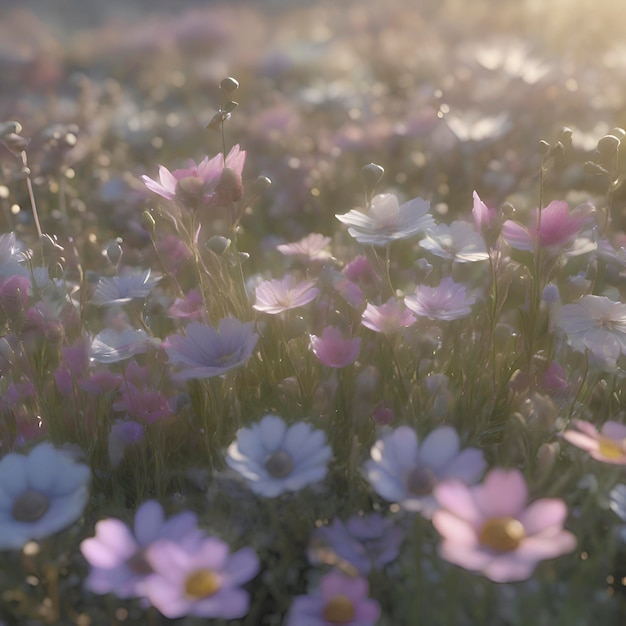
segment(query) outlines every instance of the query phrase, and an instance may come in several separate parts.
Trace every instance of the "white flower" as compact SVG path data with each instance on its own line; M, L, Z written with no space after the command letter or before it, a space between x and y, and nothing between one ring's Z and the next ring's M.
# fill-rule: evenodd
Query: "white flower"
M431 215L427 213L430 207L428 202L418 197L400 205L396 196L392 194L380 194L373 197L367 214L354 209L345 214L336 215L337 219L349 226L348 233L360 243L378 246L384 246L393 241L408 238L432 226L434 221Z
M440 223L427 231L425 238L420 241L419 245L435 255L445 259L462 263L481 261L489 258L483 239L469 222L458 220L449 225Z
M603 296L585 295L576 302L562 306L558 312L556 325L562 329L567 335L569 345L575 350L583 352L587 350L602 363L610 368L615 367L616 360L622 354L626 354L626 304L620 303Z
M143 329L127 329L122 331L118 331L108 328L103 330L94 337L90 349L89 356L91 360L101 363L109 364L121 361L146 351L151 340Z
M94 303L99 306L126 303L136 298L143 298L147 297L152 288L161 280L160 276L151 275L151 270L148 269L140 273L134 272L119 276L115 276L111 278L100 278L96 287L94 294Z
M415 295L405 297L405 305L418 316L423 317L448 321L462 318L468 316L471 312L471 308L476 300L476 296L472 294L468 295L465 285L461 283L456 283L451 277L444 277L436 288L423 285L418 285Z
M265 497L275 497L287 491L296 491L309 484L322 480L327 472L327 464L332 456L332 450L326 443L325 433L320 430L315 430L308 424L300 422L288 427L280 417L273 415L266 415L259 423L238 432L236 441L229 446L226 461L229 466L245 478L254 492Z
M28 455L9 453L0 460L0 550L11 549L20 549L30 540L42 539L59 531L75 521L80 517L87 502L89 491L90 470L87 466L77 463L69 456L48 443L41 443L31 450Z

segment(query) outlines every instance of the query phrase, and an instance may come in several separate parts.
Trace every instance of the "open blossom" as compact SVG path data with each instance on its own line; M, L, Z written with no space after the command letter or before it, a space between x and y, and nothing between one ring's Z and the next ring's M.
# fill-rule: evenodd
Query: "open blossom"
M142 272L131 272L125 275L115 276L111 278L100 278L96 287L93 300L95 304L100 306L107 305L117 305L129 302L134 299L147 297L151 290L162 278L157 275L152 275L151 270L148 269Z
M356 338L348 339L344 338L340 330L333 326L328 326L324 328L321 336L311 335L311 348L316 357L326 366L334 368L341 368L346 366L356 360L360 351L361 338Z
M373 197L367 213L354 209L345 214L336 215L337 219L348 226L348 232L360 243L378 246L385 246L393 241L409 238L423 231L434 224L434 220L428 212L430 207L429 203L421 198L415 198L401 205L394 194L380 194Z
M296 242L285 244L280 244L275 247L278 251L287 256L301 256L311 261L321 261L330 259L332 255L326 248L331 243L331 238L318 233L311 233L302 239Z
M380 615L380 607L376 601L368 598L368 581L364 578L347 576L337 572L331 572L320 579L318 589L310 594L295 597L287 617L286 626L333 626L337 625L348 626L374 626Z
M319 293L319 289L315 288L316 280L311 280L296 282L294 275L287 275L283 279L262 281L256 288L256 301L253 308L261 312L272 314L278 314L290 309L297 308L311 302Z
M233 317L226 317L220 321L218 329L198 322L191 322L186 326L185 335L179 334L168 336L163 344L170 361L183 366L176 376L182 380L208 378L220 375L247 362L258 340L258 336L254 331L254 323L243 323Z
M433 254L444 259L460 263L466 263L487 260L489 256L483 240L469 222L457 220L448 225L440 224L428 229L424 238L418 244Z
M616 359L622 354L626 354L626 304L614 301L604 296L586 295L575 302L560 307L555 322L567 335L569 345L575 350L583 352L587 350L599 361L614 367Z
M455 430L448 426L439 427L427 435L421 444L414 430L406 426L401 426L385 436L374 445L371 451L371 459L367 461L364 468L367 479L379 495L389 501L397 503L407 511L418 511L425 517L429 518L438 506L432 492L439 482L447 479L456 478L470 484L479 480L486 468L486 464L482 452L475 448L460 449L460 439Z
M229 446L226 461L229 466L244 477L253 491L264 497L275 497L288 491L296 491L309 484L322 480L327 474L327 464L332 456L332 450L326 443L324 431L314 429L308 424L300 422L288 427L280 417L273 415L266 415L258 424L239 430L236 441Z
M524 580L530 577L539 561L556 557L572 551L576 546L576 540L573 534L562 528L568 511L562 499L544 498L527 505L527 486L523 476L519 470L505 470L495 468L488 473L482 484L470 487L459 481L444 482L435 487L434 494L440 506L433 516L432 523L443 538L438 551L443 559L472 571L480 572L495 582L510 582Z
M574 211L570 212L568 204L563 201L553 201L544 208L539 215L539 209L534 210L531 217L531 224L527 227L509 219L502 225L502 237L514 248L521 250L533 251L537 243L544 249L559 251L572 244L582 229L589 221L588 216L581 212Z
M368 303L366 308L362 315L362 324L373 331L381 333L391 333L410 326L415 323L416 319L414 315L406 307L403 303L392 297L382 305L378 306Z
M562 436L570 443L588 452L591 457L599 461L616 465L626 465L626 425L613 421L607 421L598 432L592 423L581 420L573 420L572 424L576 430L566 430Z
M163 166L159 166L159 181L154 180L145 175L141 177L147 188L166 199L179 202L183 205L192 208L209 208L221 205L238 198L232 198L232 190L239 188L242 194L241 183L241 177L245 161L246 152L239 149L239 145L235 145L226 157L226 161L221 153L210 159L206 157L197 165L191 160L187 168L177 169L171 172ZM223 189L219 186L226 170L231 172L233 180L229 180L228 189L228 197L224 197Z
M404 301L407 307L418 316L447 321L458 319L468 316L471 312L471 307L476 301L476 295L467 295L466 286L461 283L456 283L451 277L444 277L436 288L423 285L418 286L414 296L407 296Z

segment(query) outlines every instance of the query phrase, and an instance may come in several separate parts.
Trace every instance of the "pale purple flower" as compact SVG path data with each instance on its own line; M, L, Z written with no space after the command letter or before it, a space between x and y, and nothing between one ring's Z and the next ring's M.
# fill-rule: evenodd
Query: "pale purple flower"
M471 312L471 308L476 300L476 296L467 294L466 286L461 283L456 283L451 277L444 277L436 288L423 285L417 286L415 295L405 297L404 301L407 307L419 317L450 321L468 316Z
M371 451L371 459L365 463L364 469L367 479L381 497L391 502L395 502L407 511L418 511L425 517L429 518L437 507L437 503L433 495L433 490L438 483L445 480L456 478L468 484L476 483L485 471L486 465L482 452L475 448L460 449L460 438L452 427L442 426L429 433L420 445L415 431L407 426L401 426L385 436L374 445Z
M111 427L108 440L108 454L110 463L113 468L117 468L122 461L128 447L143 440L145 432L142 425L134 421L119 419L114 421Z
M404 538L404 532L392 518L376 513L365 515L354 515L345 522L335 517L330 525L323 526L315 530L310 539L307 552L310 562L314 564L324 563L338 566L348 573L353 570L362 575L368 575L372 569L380 569L397 558L400 546Z
M167 618L178 618L188 615L226 619L244 618L249 608L249 594L239 587L256 576L260 567L259 559L251 548L243 548L231 554L228 544L214 537L208 537L191 545L182 545L175 540L161 540L152 544L146 551L146 559L154 572L145 579L142 589L149 601Z
M409 311L403 303L392 297L382 305L378 306L368 303L365 310L362 315L362 324L366 327L376 332L383 333L392 333L404 328L408 327L415 323L416 319L414 315Z
M141 177L147 188L168 200L176 201L191 208L208 208L218 206L233 198L223 198L219 188L225 168L233 172L235 180L230 184L241 185L241 177L245 161L246 152L240 150L239 145L235 145L227 155L225 164L221 153L210 159L206 157L197 165L191 160L188 168L178 169L171 172L163 166L159 166L159 182L154 180L145 175Z
M301 307L315 299L319 293L319 289L315 288L316 280L308 280L297 282L293 275L287 275L283 279L262 281L256 288L256 301L253 308L261 312L275 315L290 309Z
M571 422L576 430L566 430L562 437L572 444L588 452L591 457L602 462L615 465L626 465L626 425L613 421L608 421L603 424L600 432L597 431L595 426L589 422L575 419Z
M620 354L626 354L626 304L614 301L604 296L586 295L575 302L560 307L556 317L555 324L567 334L568 343L574 350L584 352L588 350L600 362L613 368Z
M121 598L140 597L145 596L143 586L153 569L146 557L146 549L156 541L166 539L195 546L203 537L203 533L197 527L197 517L194 513L186 511L166 519L161 505L153 499L145 502L137 509L132 530L120 519L108 518L96 523L94 537L83 540L80 545L81 552L91 567L85 582L87 589L99 594L112 593Z
M199 289L192 289L182 298L177 298L167 311L169 317L173 318L184 319L200 320L205 312L205 308L202 294Z
M100 363L109 364L121 361L129 358L135 355L146 352L151 341L146 332L142 329L127 329L120 331L109 328L103 330L95 336L90 346L89 355L90 360Z
M483 240L469 222L457 220L448 225L440 224L428 229L423 239L419 242L420 246L437 256L458 263L466 263L487 260L489 256Z
M558 362L552 361L542 373L540 377L540 383L544 390L555 395L566 395L569 389L569 385L566 372Z
M276 249L283 254L289 256L301 256L311 261L322 261L330 259L333 255L325 248L331 243L331 238L318 233L310 233L299 241L291 243L277 245Z
M505 470L496 468L490 471L482 484L470 487L459 481L450 481L439 485L433 490L441 508L434 513L432 521L443 540L439 547L439 554L443 559L472 571L480 572L495 582L511 582L524 580L530 577L539 561L556 557L575 550L576 540L573 534L562 528L568 509L562 500L551 498L540 499L527 506L527 485L520 470Z
M364 302L364 297L362 289L355 283L344 277L345 278L340 278L334 281L333 285L335 289L350 306L356 309L361 309Z
M611 490L609 506L614 513L621 519L621 521L626 523L626 484L618 484Z
M30 540L40 540L54 534L73 523L81 516L89 498L90 469L85 465L78 463L69 455L46 442L38 444L27 455L12 453L6 454L0 461L0 550L19 550Z
M556 252L560 251L572 244L582 229L589 221L589 217L582 211L570 211L568 204L563 201L553 201L544 208L539 216L539 210L535 209L531 216L531 225L526 227L512 220L505 221L502 227L502 238L514 248L529 251L534 250L536 245L549 251Z
M26 258L22 250L22 245L17 240L16 234L12 232L8 233L0 234L0 278L8 277L16 275L25 276L29 276L29 271L22 263Z
M323 329L321 337L319 336L311 335L311 348L316 357L325 365L332 368L342 368L355 361L359 354L361 338L345 339L339 329L333 326L328 326Z
M147 297L154 286L161 280L161 276L156 276L151 274L151 270L148 269L140 273L132 272L110 278L100 278L95 289L93 300L95 304L100 306L109 305L117 305L127 303L134 299Z
M183 369L176 375L180 380L185 380L217 376L246 363L250 357L258 339L258 335L254 333L254 323L244 323L232 317L226 317L221 320L217 330L210 326L196 322L191 322L186 326L185 335L178 334L167 337L163 344L171 362L183 365Z
M477 192L473 191L473 206L472 213L475 226L477 231L485 234L495 222L497 215L495 209L489 208L480 198Z
M6 278L0 278L0 308L9 319L16 320L23 316L28 308L30 287L30 281L27 276L19 275L13 275Z
M363 255L356 255L342 270L342 274L349 280L353 282L358 283L375 286L380 282L380 278L368 258Z
M343 626L374 626L380 615L380 607L378 603L368 597L368 581L364 578L347 576L335 571L321 577L317 591L309 594L295 597L288 613L285 626L335 626L339 623Z
M393 194L380 194L373 197L367 213L354 209L345 214L336 215L337 219L349 226L348 233L360 243L378 246L385 246L394 241L409 238L423 231L434 224L432 216L428 212L431 204L419 197L400 205L397 197Z
M267 415L258 423L238 431L236 440L228 447L226 463L246 479L252 491L259 495L272 498L288 491L297 491L310 484L320 481L326 476L328 463L332 456L332 450L326 443L325 433L321 430L313 429L309 424L299 422L288 427L280 417L273 415Z

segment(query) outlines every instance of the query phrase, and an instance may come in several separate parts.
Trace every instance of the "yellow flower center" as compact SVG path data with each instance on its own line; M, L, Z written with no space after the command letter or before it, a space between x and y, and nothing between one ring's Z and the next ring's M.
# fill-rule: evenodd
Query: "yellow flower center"
M512 517L501 517L488 519L483 525L479 535L480 544L491 549L502 552L508 552L513 551L518 548L525 535L525 531L523 525L516 519Z
M607 437L599 437L599 452L607 458L611 459L615 459L620 457L625 454L626 451L623 446L614 440Z
M355 610L354 605L350 599L344 595L334 595L325 605L323 611L323 618L328 622L332 624L345 624L351 622L355 616Z
M206 598L211 596L218 592L221 586L221 580L218 574L211 570L205 569L195 571L189 574L185 581L185 592L187 596L193 599L197 599Z
M21 522L35 522L42 518L48 510L50 505L49 498L44 494L32 489L27 489L18 496L14 501L12 508L12 515L15 520Z

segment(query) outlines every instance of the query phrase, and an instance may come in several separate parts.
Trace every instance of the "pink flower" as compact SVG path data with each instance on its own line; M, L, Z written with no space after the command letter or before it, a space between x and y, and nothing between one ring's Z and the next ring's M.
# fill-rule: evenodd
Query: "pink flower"
M347 576L338 572L331 572L321 578L317 591L308 595L298 596L294 599L287 617L286 626L331 626L339 624L345 626L373 626L380 616L380 607L376 601L368 598L368 581L364 578Z
M330 259L332 255L326 249L332 238L316 233L311 233L297 242L277 245L276 249L283 254L289 256L299 255L305 257L309 260L314 261L320 261Z
M578 430L568 430L563 433L563 437L570 443L588 452L591 457L599 461L616 465L626 465L626 425L613 421L607 421L598 433L595 426L589 422L581 420L573 420L572 424Z
M197 321L201 320L205 310L203 298L199 289L192 289L182 298L177 298L167 311L169 317L174 318L195 320Z
M540 499L527 506L527 485L520 470L505 470L496 468L489 472L481 485L470 487L458 481L442 483L435 487L434 494L441 507L434 513L432 521L443 540L439 547L439 554L443 559L469 570L480 572L495 582L510 582L524 580L530 577L539 561L556 557L575 550L576 540L573 534L562 528L568 510L562 500L551 498Z
M256 302L252 307L261 312L275 315L290 309L297 308L311 302L319 293L318 289L314 287L316 280L303 281L298 283L293 275L287 275L283 279L277 280L269 280L261 282L256 288Z
M480 198L477 192L473 191L473 207L472 211L474 223L477 231L484 233L486 231L492 226L496 218L496 211L493 209L488 207Z
M527 227L511 220L504 222L502 229L502 236L513 248L530 251L534 250L537 241L541 247L558 251L563 248L573 243L580 231L587 223L589 218L581 212L574 211L570 212L568 204L562 201L553 201L542 210L539 218L539 210L535 209L531 218L531 225Z
M471 307L476 300L476 295L467 295L465 284L457 283L450 277L444 277L436 288L423 285L418 286L414 296L407 296L404 301L407 307L418 316L433 319L450 321L468 316L471 312Z
M416 319L414 315L408 310L404 304L392 297L387 302L380 306L378 306L368 303L366 308L362 316L362 324L373 331L381 333L391 333L410 326L415 323Z
M241 177L246 155L245 151L240 150L239 145L235 145L228 154L224 166L224 158L221 153L210 159L206 157L197 165L191 160L188 168L178 169L171 172L163 166L159 166L159 183L145 175L141 177L147 188L168 200L175 201L191 208L208 208L225 205L240 198L243 191L241 187ZM227 175L223 173L227 171L231 173Z
M344 339L341 332L338 328L332 326L328 326L323 330L321 338L312 334L311 339L311 348L316 357L326 366L334 368L342 368L355 361L358 356L360 349L360 338Z

